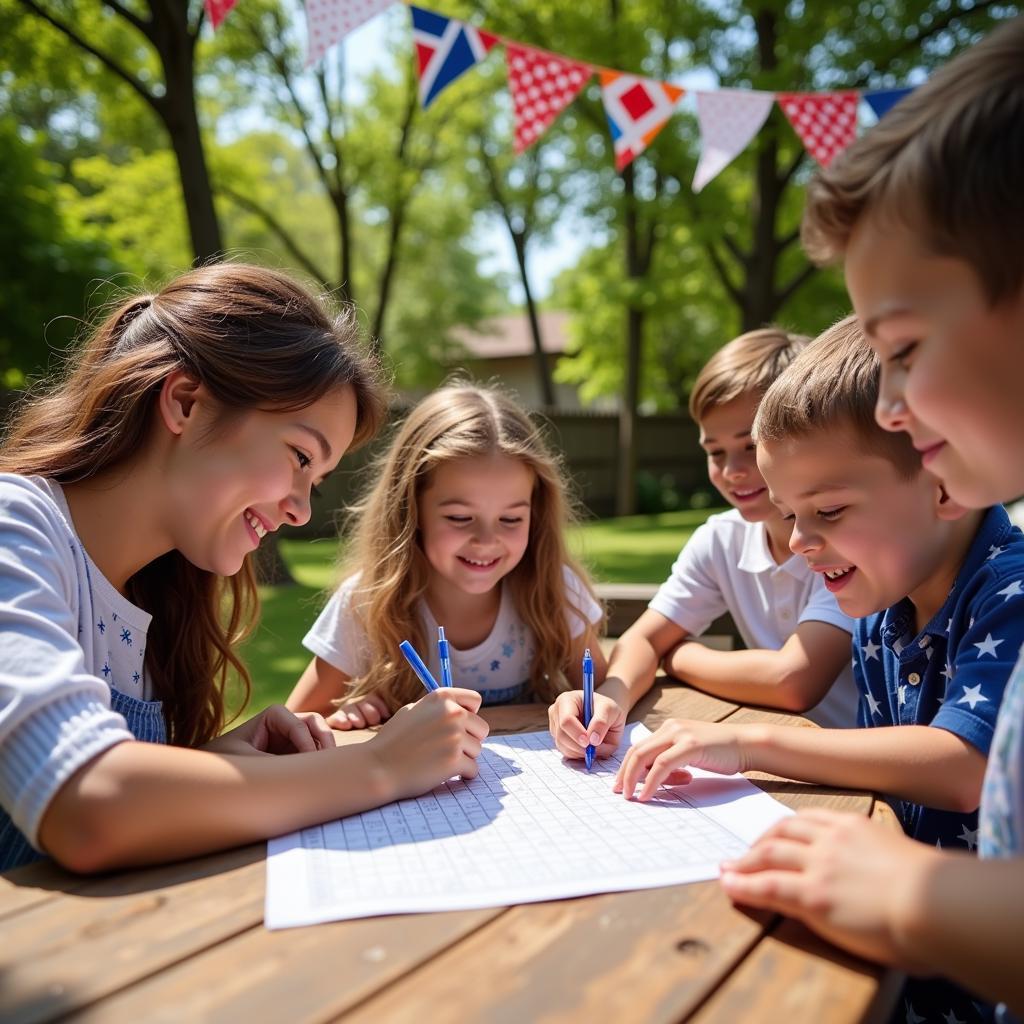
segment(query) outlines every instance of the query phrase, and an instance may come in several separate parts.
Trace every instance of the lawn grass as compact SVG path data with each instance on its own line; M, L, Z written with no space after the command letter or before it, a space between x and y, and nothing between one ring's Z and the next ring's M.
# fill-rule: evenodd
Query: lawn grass
M259 630L242 652L254 680L251 699L245 717L286 698L311 656L300 643L337 581L337 543L332 539L281 541L281 551L297 581L295 586L261 588L263 614ZM660 582L665 579L681 546L713 510L696 510L605 520L585 524L573 531L570 542L575 553L589 566L596 579L607 582Z

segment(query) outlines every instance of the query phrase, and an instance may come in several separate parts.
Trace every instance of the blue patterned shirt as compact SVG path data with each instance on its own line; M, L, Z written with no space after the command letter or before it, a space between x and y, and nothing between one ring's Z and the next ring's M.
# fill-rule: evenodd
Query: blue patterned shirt
M915 634L915 606L906 598L886 611L858 620L854 643L854 673L861 695L859 726L932 725L958 735L987 757L1005 687L1024 638L1024 534L1011 524L1001 505L987 510L946 601L923 630ZM934 845L976 850L978 838L977 811L969 814L933 809L908 801L892 800L893 806L909 836Z

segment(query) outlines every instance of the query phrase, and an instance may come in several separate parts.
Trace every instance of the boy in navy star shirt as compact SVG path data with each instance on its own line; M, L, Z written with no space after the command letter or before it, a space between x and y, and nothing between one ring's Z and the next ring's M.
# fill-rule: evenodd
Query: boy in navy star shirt
M755 422L759 466L776 504L794 523L789 546L825 577L843 612L860 619L854 637L854 671L862 697L858 730L813 730L794 727L670 721L631 749L619 771L615 785L629 798L643 778L639 799L649 799L661 784L687 781L686 765L726 772L758 770L810 782L875 790L889 795L907 833L929 844L974 851L982 780L1002 692L1024 637L1019 595L1024 574L1024 538L1000 506L969 512L948 498L940 482L926 472L907 434L884 431L874 420L880 366L853 316L826 332L795 359L764 395ZM965 994L942 982L929 982L906 998L917 1014L952 1012L962 1021L990 1020L990 1011L979 1011Z

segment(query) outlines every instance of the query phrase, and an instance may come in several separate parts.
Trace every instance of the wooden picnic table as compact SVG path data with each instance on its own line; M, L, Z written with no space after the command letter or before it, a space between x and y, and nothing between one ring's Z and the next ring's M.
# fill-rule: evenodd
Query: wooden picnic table
M264 928L265 843L164 866L91 878L72 875L45 861L0 876L0 1021L239 1021L431 1022L656 1022L834 1024L886 1019L898 992L900 976L838 951L792 920L734 909L715 881L493 909L372 918L271 932ZM630 716L654 728L670 715L709 721L777 721L814 726L800 718L728 703L679 685L659 683ZM751 773L751 780L791 807L824 806L869 814L899 828L888 806L868 794L799 784ZM493 732L527 731L546 727L546 709L538 704L487 709Z

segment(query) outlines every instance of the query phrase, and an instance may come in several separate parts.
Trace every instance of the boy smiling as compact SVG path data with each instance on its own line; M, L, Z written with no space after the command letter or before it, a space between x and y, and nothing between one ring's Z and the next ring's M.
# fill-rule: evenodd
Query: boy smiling
M974 851L977 840L977 809L996 716L1006 681L1024 637L1024 625L1010 597L1024 575L1024 535L1010 523L1001 505L969 513L952 501L936 478L922 471L919 456L906 434L884 431L874 420L880 366L852 316L826 332L800 355L765 393L754 424L759 467L779 509L792 520L791 548L823 575L844 613L861 617L854 635L854 673L861 695L857 730L814 730L784 726L718 724L671 720L629 751L616 777L616 788L630 798L641 779L640 800L650 799L661 784L688 782L687 765L726 773L755 770L819 784L867 789L888 794L907 834L926 843ZM951 986L933 982L907 993L907 1003L926 1019L950 1012L963 1021L980 1019L968 996Z

